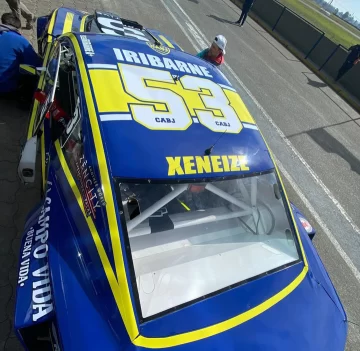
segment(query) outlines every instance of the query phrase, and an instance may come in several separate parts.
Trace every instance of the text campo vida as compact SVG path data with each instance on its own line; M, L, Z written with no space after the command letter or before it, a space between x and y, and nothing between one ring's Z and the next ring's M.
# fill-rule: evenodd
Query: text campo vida
M18 282L19 287L25 287L28 279L31 277L32 285L32 319L34 322L47 315L53 310L53 306L50 282L48 260L48 250L49 224L51 204L51 200L50 195L52 183L48 181L48 188L46 192L46 196L37 224L29 229L25 236L22 248Z

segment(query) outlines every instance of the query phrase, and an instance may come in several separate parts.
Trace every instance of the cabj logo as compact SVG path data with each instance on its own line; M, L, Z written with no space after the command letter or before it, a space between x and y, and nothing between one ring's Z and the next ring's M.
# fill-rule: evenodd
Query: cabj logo
M146 44L152 49L158 53L162 55L166 55L170 53L170 48L161 45L157 45L147 42Z

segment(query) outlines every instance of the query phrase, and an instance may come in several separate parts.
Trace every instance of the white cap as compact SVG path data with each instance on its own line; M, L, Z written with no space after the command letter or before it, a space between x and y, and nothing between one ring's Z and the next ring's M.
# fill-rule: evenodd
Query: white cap
M227 42L226 38L222 35L217 35L214 39L213 43L214 43L223 51L224 55L226 52L225 50Z

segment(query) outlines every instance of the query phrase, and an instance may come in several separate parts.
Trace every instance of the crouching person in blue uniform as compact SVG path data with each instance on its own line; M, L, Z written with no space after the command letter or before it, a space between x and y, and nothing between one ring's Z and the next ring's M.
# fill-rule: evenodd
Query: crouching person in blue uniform
M11 13L4 13L1 18L0 31L0 97L7 98L15 98L25 103L30 103L37 83L37 77L29 75L22 75L19 71L20 64L26 64L34 66L41 66L42 62L41 60L28 40L20 34L19 30L21 27L21 21Z

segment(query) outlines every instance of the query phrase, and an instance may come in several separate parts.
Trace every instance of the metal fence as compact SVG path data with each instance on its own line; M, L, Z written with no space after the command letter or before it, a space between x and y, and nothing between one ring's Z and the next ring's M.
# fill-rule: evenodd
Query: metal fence
M324 32L320 29L305 19L300 16L292 10L289 8L283 5L278 1L274 0L278 4L283 7L283 9L276 22L274 26L272 27L272 31L275 31L279 23L286 12L286 11L290 12L293 16L295 16L299 19L304 23L313 28L317 31L319 32L319 36L314 42L310 49L305 55L306 60L313 51L317 45L318 45L325 35L325 32Z
M305 59L311 62L320 71L325 72L330 78L336 78L340 68L345 61L349 52L344 46L335 43L326 37L326 33L281 3L277 0L256 0L251 10L270 30L279 34L289 44L303 54ZM359 87L360 77L360 63L351 69L340 81L344 88L352 95L360 99L360 91ZM241 8L244 0L230 0Z

